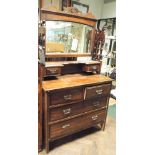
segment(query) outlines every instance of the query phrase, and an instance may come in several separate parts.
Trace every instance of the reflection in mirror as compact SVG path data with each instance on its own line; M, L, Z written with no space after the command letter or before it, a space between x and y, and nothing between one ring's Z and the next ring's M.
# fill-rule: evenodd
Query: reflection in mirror
M46 52L49 53L90 53L90 36L92 28L92 27L85 25L77 23L60 21L46 21Z

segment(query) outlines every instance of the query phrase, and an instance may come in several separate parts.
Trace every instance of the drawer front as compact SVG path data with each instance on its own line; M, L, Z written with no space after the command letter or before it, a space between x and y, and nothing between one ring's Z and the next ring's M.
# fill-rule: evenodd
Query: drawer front
M85 92L85 99L86 99L97 96L106 96L110 94L111 86L111 84L106 84L102 85L94 86L90 87L86 87Z
M53 108L51 109L49 115L50 118L49 119L51 122L54 121L61 119L62 119L72 116L86 112L93 110L95 110L106 106L107 104L107 100L108 102L107 98L103 98L103 97L101 98L94 99L92 100L84 101L84 104L83 102L79 102L74 104L62 106L63 107Z
M70 102L83 100L84 96L84 89L82 88L73 88L75 89L71 89L61 90L56 92L52 92L50 98L51 96L51 100L50 105L63 104L70 103Z
M100 122L105 120L106 116L106 111L101 110L97 112L96 112L86 115L71 119L60 123L54 124L50 126L50 138L58 138L62 136L68 135L77 131L79 131L86 128L94 125Z
M83 71L88 72L99 72L100 70L100 65L86 65L83 67Z
M78 103L67 105L56 108L54 108L50 109L49 118L50 116L49 120L52 121L58 120L60 119L67 118L67 117L79 114L83 112L83 107L82 109L83 105L83 102L78 102Z
M48 67L50 68L46 68L46 75L60 75L61 73L61 68L59 67Z

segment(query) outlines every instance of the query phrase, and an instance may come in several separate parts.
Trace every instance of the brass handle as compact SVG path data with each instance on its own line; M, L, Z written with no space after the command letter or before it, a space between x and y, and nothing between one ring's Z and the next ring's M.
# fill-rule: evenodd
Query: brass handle
M103 90L101 89L97 90L96 91L96 92L98 95L103 93Z
M57 69L50 69L51 74L52 73L56 73L57 71Z
M63 112L65 115L69 114L71 111L70 107L69 109L64 109Z
M92 116L92 120L97 120L98 116L96 115L94 116Z
M72 96L71 94L67 95L64 95L64 99L67 100L71 100Z
M98 102L94 102L93 105L94 106L96 107L100 105L100 104L99 100Z
M68 127L70 127L70 124L66 124L61 127L64 129Z
M95 70L97 69L97 66L92 66L92 69Z

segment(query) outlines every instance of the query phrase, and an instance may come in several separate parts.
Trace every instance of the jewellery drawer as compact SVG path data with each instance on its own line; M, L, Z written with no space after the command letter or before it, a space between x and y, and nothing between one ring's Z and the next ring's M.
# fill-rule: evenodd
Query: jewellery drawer
M47 67L46 70L46 75L60 75L61 73L61 67Z
M69 103L75 101L79 101L83 100L84 96L84 89L82 88L75 88L71 89L66 89L54 92L51 92L50 99L50 105L63 104Z
M110 94L111 86L111 84L102 84L104 85L99 85L90 87L86 87L85 92L85 99L91 98L97 96L95 97L100 96L105 96Z
M97 64L93 65L86 65L83 67L83 71L88 72L99 72L100 70L100 65L95 65Z
M107 105L107 98L105 98L101 97L103 98L91 99L93 100L84 101L84 103L82 102L80 102L68 105L63 106L56 108L54 108L50 109L49 116L49 120L50 122L61 119L66 118L70 116L72 116L86 112L97 109L104 107Z
M75 118L69 120L54 124L50 126L50 136L51 140L53 137L53 139L65 136L66 135L73 133L92 126L104 121L106 117L106 112L105 110L102 110L89 114Z

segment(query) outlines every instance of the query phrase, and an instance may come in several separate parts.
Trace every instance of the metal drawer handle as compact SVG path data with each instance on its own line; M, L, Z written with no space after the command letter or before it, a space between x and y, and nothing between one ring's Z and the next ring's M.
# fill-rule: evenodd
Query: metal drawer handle
M98 116L96 115L94 116L92 116L92 120L97 120Z
M71 111L70 107L69 109L64 109L63 112L65 115L70 113Z
M50 72L55 73L57 72L57 69L51 69Z
M97 69L97 66L92 66L92 69L95 70Z
M103 90L101 89L97 90L96 91L96 92L98 95L103 93Z
M71 94L67 95L64 95L64 99L67 100L71 100L72 96Z
M70 124L66 124L61 127L64 129L68 127L70 127Z
M94 102L93 105L94 106L96 107L100 105L100 102Z

